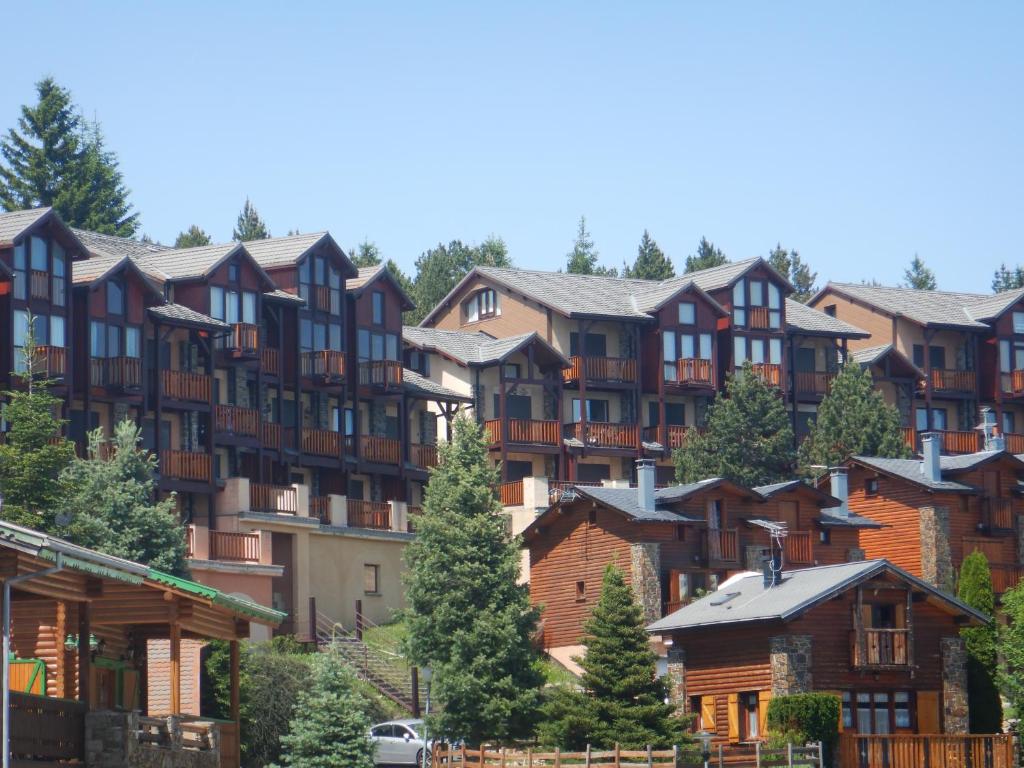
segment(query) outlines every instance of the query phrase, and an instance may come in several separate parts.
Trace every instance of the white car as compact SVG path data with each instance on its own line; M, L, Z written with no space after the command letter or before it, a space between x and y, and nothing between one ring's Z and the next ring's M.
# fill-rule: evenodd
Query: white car
M378 724L371 727L370 736L375 746L374 762L378 765L423 765L423 719L403 719ZM430 744L426 756L428 766L431 762Z

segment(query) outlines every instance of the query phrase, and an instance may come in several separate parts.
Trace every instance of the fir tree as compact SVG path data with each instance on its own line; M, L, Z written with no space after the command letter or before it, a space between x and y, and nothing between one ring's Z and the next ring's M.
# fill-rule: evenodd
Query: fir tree
M527 587L517 583L520 569L519 542L508 538L495 491L498 481L498 472L488 466L486 445L479 424L464 418L455 421L453 439L440 447L440 464L432 473L425 492L424 511L418 522L417 538L405 550L408 569L405 577L408 627L406 650L414 663L434 668L433 692L441 706L436 728L443 736L464 738L470 745L486 741L503 742L532 734L543 677L531 638L536 629L538 611L530 605Z
M115 426L113 439L108 444L99 428L89 433L88 458L75 460L63 473L62 482L67 491L65 511L71 522L64 536L75 543L113 555L146 564L174 575L187 576L184 530L175 513L173 496L154 503L155 457L140 448L141 430L131 421L126 419Z
M353 255L351 260L354 265L359 268L375 266L381 263L382 257L380 250L376 244L369 241L365 240L352 251Z
M585 216L581 216L578 225L577 233L572 252L567 253L567 264L566 271L575 274L609 276L613 277L617 275L617 270L598 265L598 252L594 246L594 242L586 226Z
M1002 593L1001 606L1007 620L1000 629L998 637L998 657L1001 661L999 672L999 680L1001 688L1012 710L1019 715L1024 712L1024 581L1020 581L1014 588ZM1018 722L1017 729L1021 727Z
M704 237L702 237L696 253L687 257L685 264L685 273L689 273L721 265L727 263L727 258L723 252Z
M741 371L728 376L725 392L717 395L708 410L706 431L702 433L690 429L683 447L677 450L674 457L678 481L685 483L716 477L724 478L748 487L779 481L791 475L795 459L792 428L778 389L764 381L747 360Z
M211 237L198 225L193 224L186 230L178 234L174 243L174 248L189 248L210 245L212 241Z
M998 636L995 622L993 620L983 627L969 627L961 629L961 636L964 640L968 657L968 693L970 732L977 734L997 733L1002 731L1002 707L997 683L998 665L997 650ZM963 602L990 617L995 614L995 598L988 561L983 552L975 551L964 558L959 575L958 596Z
M282 763L290 768L374 768L374 746L369 737L370 720L367 715L367 703L355 688L355 678L341 657L336 652L322 652L312 658L312 684L300 691L294 710L288 733L281 737Z
M995 271L993 278L992 285L993 292L1000 292L1017 289L1024 287L1024 267L1019 265L1010 270L1004 263Z
M65 223L91 231L123 237L131 237L135 235L140 225L138 212L132 212L132 206L128 201L129 191L125 185L116 154L106 148L105 139L97 122L87 127L82 139L83 152L72 177L72 183L64 185L55 206Z
M904 272L904 287L920 290L937 290L937 282L933 271L925 265L924 262L916 253L910 265Z
M411 285L408 291L417 307L407 314L406 323L417 324L476 266L487 266L509 268L513 266L505 242L499 237L492 235L479 245L466 245L460 240L454 240L446 245L439 243L436 247L423 252L415 262L416 272L415 280L409 283L408 279L390 259L388 263L389 269L402 283Z
M251 202L247 197L243 208L238 217L232 237L235 241L244 242L270 238L271 234L266 225Z
M8 401L3 414L10 426L5 441L0 444L0 494L2 501L1 518L24 526L49 532L55 531L56 510L63 503L64 493L60 480L61 474L74 458L74 445L61 436L66 421L53 417L63 402L49 391L53 382L32 375L41 365L33 334L34 318L29 317L29 329L22 350L22 372L15 374L21 386L4 394Z
M768 259L769 264L784 277L788 279L795 289L791 298L804 304L814 295L817 289L815 284L817 277L817 273L811 271L810 267L803 261L796 250L789 250L782 248L781 244L777 244L770 252Z
M676 276L672 263L645 229L638 247L638 255L632 267L623 265L623 278L651 280L665 280Z
M842 367L832 383L828 394L824 397L810 426L810 432L801 445L799 453L801 467L835 466L844 462L852 455L862 455L893 458L908 457L910 452L903 438L899 413L895 407L886 403L882 393L874 387L871 373L856 363L850 363Z

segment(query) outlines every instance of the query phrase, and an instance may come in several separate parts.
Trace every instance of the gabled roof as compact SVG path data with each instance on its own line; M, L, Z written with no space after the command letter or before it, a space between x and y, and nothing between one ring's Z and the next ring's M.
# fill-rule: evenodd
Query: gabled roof
M852 338L867 338L871 335L863 330L795 300L786 298L786 329L805 335Z
M870 367L882 364L888 356L896 362L897 367L910 375L909 377L924 378L924 372L914 364L912 360L898 350L891 343L878 346L857 350L850 353L851 360L864 367Z
M804 492L815 496L819 504L825 507L835 507L840 505L840 500L820 489L800 479L794 479L787 481L753 487L752 490L762 498L768 500L781 493Z
M685 276L692 279L702 288L707 291L712 291L727 287L756 267L762 266L769 270L781 282L788 288L788 292L792 292L796 289L787 278L776 270L770 263L761 257L754 257L739 261L732 262L691 273Z
M275 301L300 305L305 305L306 303L304 299L296 294L280 289L275 289L271 291L264 292L263 296L267 299Z
M988 321L997 318L1015 304L1024 298L1024 288L1020 288L997 293L973 302L968 307L969 314L975 319L981 321Z
M954 474L975 469L990 462L1002 459L1011 459L1014 464L1018 464L1020 470L1024 470L1024 464L1019 457L1005 450L989 450L965 454L945 456L940 457L940 467L943 472Z
M416 348L429 352L437 352L467 366L481 366L495 364L532 343L537 343L542 350L561 367L569 367L569 362L564 356L545 341L538 333L534 332L497 339L481 332L454 331L412 326L404 326L403 331L403 340Z
M925 326L957 328L969 330L981 330L989 327L973 316L970 307L983 302L984 307L993 298L989 295L920 290L916 289L830 282L810 300L812 304L831 291L872 306L892 316L904 317Z
M409 369L403 369L403 385L408 393L428 399L461 402L472 402L472 398L458 393L433 381L422 376L418 373Z
M71 228L67 227L52 207L39 207L33 209L5 212L0 212L0 247L10 246L30 229L46 221L53 220L68 242L73 243L82 256L87 255L87 249Z
M876 470L892 477L909 481L930 491L961 493L974 493L978 489L969 485L950 480L931 481L921 472L922 462L916 459L904 459L858 456L852 456L851 461ZM951 457L941 457L940 467L944 469L944 462Z
M230 330L230 325L222 321L201 313L179 304L173 303L169 303L152 307L148 310L151 315L161 320L177 325L186 325L214 331L223 331Z
M123 269L133 272L150 292L162 300L164 296L159 289L129 256L103 255L76 262L73 273L73 285L78 286L94 286Z
M346 291L358 297L371 285L380 279L387 279L400 295L403 301L403 310L409 310L415 308L415 304L395 277L383 263L369 267L359 267L356 277L349 279L346 283Z
M357 274L357 270L348 257L328 232L321 232L255 240L246 242L246 248L258 264L265 269L270 269L294 265L311 250L324 244L338 255L343 263L346 277L352 277Z
M141 256L173 250L172 247L150 242L144 242L130 238L103 234L73 227L73 232L93 256L128 256L132 257Z
M644 510L638 503L638 490L634 488L616 488L585 486L575 486L574 490L582 497L592 499L625 515L635 522L663 522L672 523L697 522L703 518L695 518L662 506L669 500L676 502L676 498L666 499L664 493L665 489L660 489L655 492L655 510ZM701 483L693 484L691 493L701 489Z
M166 250L133 257L142 270L164 281L178 281L205 277L233 256L241 254L252 261L244 243L232 242L223 244L200 246L191 248ZM257 272L272 286L275 284L259 265L252 262Z
M668 633L674 631L743 623L789 621L797 618L814 607L859 584L882 575L887 575L911 585L914 590L925 593L929 601L951 614L964 616L973 624L987 623L992 619L884 559L805 568L782 572L780 584L765 588L762 573L736 577L718 590L649 625L647 631L653 633Z

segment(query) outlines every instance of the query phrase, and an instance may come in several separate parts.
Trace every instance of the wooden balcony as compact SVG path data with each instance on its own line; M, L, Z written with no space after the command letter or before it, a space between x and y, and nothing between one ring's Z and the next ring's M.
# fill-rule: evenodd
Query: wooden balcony
M381 502L347 499L347 506L348 526L353 527L381 530L391 530L391 508L389 502Z
M240 407L231 405L215 405L215 429L219 432L247 437L256 437L259 433L259 413L257 409Z
M316 309L325 312L329 312L331 308L330 303L330 290L329 286L314 285L313 288L313 304Z
M631 383L637 381L637 369L636 360L631 358L587 357L576 355L569 358L571 365L569 369L563 370L563 378L565 382L579 381L585 374L587 382L599 383Z
M30 276L30 290L31 298L36 299L44 299L48 300L50 297L50 287L49 272L37 270L32 270Z
M941 436L941 452L945 454L960 454L973 453L979 451L981 447L981 436L978 431L970 430L959 431L955 430L931 430ZM902 429L904 440L912 451L920 452L921 448L920 434L912 428L906 427Z
M977 389L977 377L975 371L948 369L931 369L930 374L931 387L934 392L953 393L974 393Z
M253 324L243 323L233 323L229 334L222 341L222 346L228 353L236 357L256 357L259 347L259 327Z
M679 385L715 386L714 371L711 360L692 358L677 359L677 382L670 382Z
M255 511L269 513L296 515L298 511L297 492L293 486L278 486L260 483L250 483L250 510Z
M141 388L142 382L142 370L141 359L136 357L126 357L102 358L90 357L90 385L94 387L100 387L124 391L136 390Z
M1024 370L1018 370L1000 374L1000 387L1003 394L1015 397L1024 396Z
M837 374L832 372L810 371L803 372L799 371L795 373L795 387L798 394L821 396L828 394Z
M588 446L597 447L635 449L639 443L639 427L635 424L624 424L604 422L588 422L584 425L581 421L565 425L564 433L566 437L573 438Z
M911 451L918 451L915 429L911 427L901 427L901 433L903 438L903 442L909 447Z
M497 489L500 501L503 506L522 506L524 498L522 480L500 483Z
M261 555L260 537L258 533L233 532L210 530L209 535L209 556L210 560L241 563L259 563Z
M752 329L771 329L771 319L769 307L764 306L759 306L757 307L750 307L747 309L748 319L748 327Z
M410 444L412 464L418 467L431 468L438 466L438 450L436 445L422 444Z
M403 380L402 363L398 361L386 360L378 360L374 361L364 361L359 364L359 385L385 389L400 387Z
M345 369L345 356L343 352L328 350L305 352L300 357L301 372L303 376L322 380L326 382L340 382L344 379Z
M1012 531L1015 530L1015 518L1013 502L1010 498L988 498L984 500L987 521L991 529L996 530Z
M911 631L907 629L864 629L859 633L855 630L850 632L850 652L853 667L859 669L882 668L900 668L910 666L912 637Z
M67 371L67 357L66 348L62 347L40 345L35 348L35 357L33 367L33 376L49 379L63 377Z
M265 347L260 350L260 364L264 375L275 376L280 376L280 354L278 349L270 347Z
M261 429L260 440L264 447L274 450L281 451L281 424L270 422L262 422Z
M165 370L161 372L162 392L163 396L170 399L195 402L209 402L211 395L211 377L205 374L171 370Z
M339 457L341 452L341 443L342 437L340 433L330 430L303 428L301 432L301 452L306 454L329 457ZM294 430L289 428L289 445L294 445Z
M401 445L400 440L377 436L360 436L360 458L367 462L386 464L401 464Z
M189 481L208 483L212 481L212 456L208 453L177 450L162 450L160 454L160 470L163 477Z
M503 440L507 443L515 443L539 445L559 445L561 441L559 434L559 426L556 420L509 419L504 434L501 428L502 424L502 419L490 419L485 422L485 431L489 434L491 445L500 445Z
M763 380L766 384L777 387L781 387L782 378L781 371L781 365L768 363L757 363L752 365L754 374Z
M647 442L654 442L673 450L682 447L686 442L691 431L703 432L705 428L678 425L649 426L643 429L643 439Z
M707 528L704 533L704 559L710 568L721 564L735 564L739 562L739 538L737 529L725 529Z
M784 540L784 563L788 565L807 565L813 563L813 550L811 533L807 531L789 531Z
M1008 564L990 563L989 566L992 579L993 589L996 594L1002 594L1018 585L1024 577L1024 566L1016 564Z
M330 500L329 496L309 496L310 512L310 516L319 519L322 524L330 524Z
M1016 433L1002 433L1006 443L1006 450L1011 453L1017 454L1024 453L1024 434Z

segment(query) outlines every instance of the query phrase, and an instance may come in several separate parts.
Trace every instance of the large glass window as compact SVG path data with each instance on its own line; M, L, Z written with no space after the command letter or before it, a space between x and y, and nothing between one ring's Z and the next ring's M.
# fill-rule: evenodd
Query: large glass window
M53 251L52 302L58 306L64 306L66 302L66 254L64 248L55 242L52 245Z
M752 363L756 365L765 363L765 343L763 339L750 339L750 358Z
M773 338L769 340L769 345L770 355L769 360L771 364L779 365L783 361L781 360L782 354L782 340L777 338Z
M239 303L240 297L238 291L225 291L225 321L231 324L239 323L240 318Z
M125 301L124 288L122 284L115 280L109 280L106 287L107 297L107 310L108 314L122 315L125 311Z
M55 315L50 318L49 346L58 347L66 347L65 317L59 315Z
M756 307L764 306L764 281L758 280L751 280L749 283L750 301L750 305Z
M768 283L767 287L768 293L769 319L769 326L773 329L777 329L781 327L781 292L776 284Z
M342 351L342 347L341 328L340 324L333 323L329 325L329 348L334 351Z
M733 291L733 316L734 324L738 326L746 326L746 308L747 303L746 296L746 279L740 279L734 284Z
M370 334L368 330L360 329L357 333L357 353L358 359L364 361L370 359Z
M13 290L15 299L24 300L27 298L27 251L25 243L20 243L14 247L14 283Z
M309 256L299 264L299 296L308 303L311 295L311 259Z
M664 373L664 377L666 381L677 381L676 351L676 335L674 331L668 330L663 331Z
M32 236L30 240L31 255L31 267L33 271L49 272L46 240L38 236Z
M129 326L125 330L125 355L131 357L141 357L141 328Z
M224 320L226 316L225 309L225 292L223 288L218 286L211 286L210 291L210 314L214 319Z
M308 319L300 319L300 347L302 351L311 351L313 348L313 339L312 322Z
M384 322L384 292L376 291L372 293L372 322L376 325L382 325Z
M29 334L29 316L27 312L18 310L14 312L14 326L13 330L14 350L14 367L16 372L25 372L26 366L23 353L23 349Z
M700 358L706 360L712 360L712 338L711 334L701 334L699 338L699 346Z
M117 325L111 324L107 326L107 357L117 357L121 356L121 338L122 328Z
M380 334L373 334L371 337L371 360L380 360L384 359L384 337Z
M734 338L734 365L740 368L747 358L746 339L743 337L738 336Z
M586 406L587 420L595 422L609 422L609 409L607 400L587 399ZM579 398L572 399L572 416L573 422L577 422L581 421L581 407Z
M319 351L327 349L327 331L326 324L320 323L315 323L313 326L313 337L314 349Z
M242 295L242 323L255 325L257 321L257 316L256 308L257 302L255 293L246 291Z
M398 337L394 334L387 334L385 338L386 346L386 359L394 361L399 359L398 344Z
M696 308L694 303L690 302L681 302L678 306L678 319L680 324L687 325L692 325L696 323Z
M106 328L104 323L96 321L92 321L90 325L90 356L100 358L106 357Z
M1014 311L1013 314L1013 329L1015 334L1020 334L1024 335L1024 312Z

